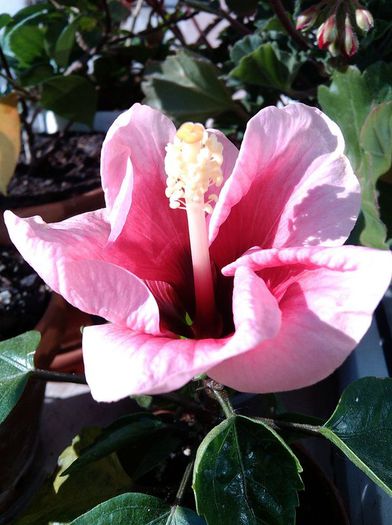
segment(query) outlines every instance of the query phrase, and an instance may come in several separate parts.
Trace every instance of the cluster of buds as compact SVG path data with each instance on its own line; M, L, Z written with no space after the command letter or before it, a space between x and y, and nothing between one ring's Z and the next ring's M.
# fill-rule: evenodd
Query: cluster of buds
M317 4L306 9L298 16L296 26L297 30L306 31L318 27L316 35L317 43L320 49L328 48L331 54L335 56L341 53L349 57L353 56L357 51L359 46L358 39L353 26L364 32L370 31L374 24L373 18L370 12L359 4L357 0L349 0L343 3L338 0L322 0Z

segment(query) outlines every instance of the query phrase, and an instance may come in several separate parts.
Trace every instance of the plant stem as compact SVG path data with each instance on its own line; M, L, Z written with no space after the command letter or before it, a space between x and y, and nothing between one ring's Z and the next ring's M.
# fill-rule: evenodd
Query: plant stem
M161 3L157 0L146 0L146 3L151 7L153 12L158 14L162 19L164 23L167 20L169 16ZM187 44L183 34L179 27L175 23L169 28L175 36L184 47L187 47Z
M105 15L105 36L107 39L112 30L112 21L110 12L107 0L101 0L102 5Z
M307 50L311 48L310 44L303 36L295 27L288 16L286 11L281 1L282 0L268 0L271 6L277 17L286 31L298 45L301 49Z
M191 476L194 463L194 461L191 461L187 466L184 473L180 483L180 485L177 492L174 503L174 506L180 505L183 498L184 493L190 477Z
M268 418L260 417L256 417L253 419L263 422L269 426L273 429L278 431L284 429L292 430L296 430L307 434L320 437L321 436L320 431L320 426L299 423L287 421Z
M222 385L210 379L205 382L206 389L212 393L216 400L220 405L227 419L231 418L235 414L234 410L229 400L229 396Z
M34 369L32 372L32 376L38 379L46 381L61 382L66 382L80 384L87 384L85 377L82 375L73 374L69 374L51 371L39 369Z
M221 19L225 19L229 22L231 26L237 29L240 33L244 35L248 35L253 33L253 31L243 24L238 20L230 15L230 13L220 8L216 9L208 6L208 4L202 7L198 2L194 2L191 0L183 0L183 3L191 7L200 12L201 11L210 13L220 18Z

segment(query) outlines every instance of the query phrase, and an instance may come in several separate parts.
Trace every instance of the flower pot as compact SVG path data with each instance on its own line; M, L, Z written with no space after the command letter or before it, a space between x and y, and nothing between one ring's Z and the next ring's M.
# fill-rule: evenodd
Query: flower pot
M72 124L70 131L74 131L84 133L88 133L92 131L107 132L109 128L114 121L125 110L116 110L106 111L98 110L95 115L92 127L86 126L88 125L78 123ZM65 130L69 122L68 120L57 115L51 111L43 111L38 117L34 125L34 130L39 133L53 134Z
M11 209L15 214L21 217L30 217L35 215L39 215L47 222L57 222L81 213L98 209L104 206L104 200L102 188L97 188L85 193L68 198L58 202L54 202L47 204L36 205ZM7 229L4 223L3 215L1 213L0 220L0 245L7 245L11 244Z
M38 380L30 379L21 397L11 413L0 426L0 455L1 459L0 480L0 524L7 523L8 517L29 497L29 489L37 479L32 465L38 442L38 431L41 411L45 390L45 382ZM45 368L50 364L61 342L65 328L67 304L58 294L52 294L44 314L35 327L41 334L41 341L35 355L35 363L38 368Z
M368 332L356 349L339 371L339 376L342 389L352 382L362 377L370 376L391 377L392 339L392 288L390 288L377 310L372 324ZM347 499L351 525L390 525L392 521L392 499L349 461L339 455L338 462L340 487Z
M297 513L297 523L303 525L313 525L315 522L318 525L350 525L346 511L341 497L335 485L325 474L318 464L307 451L305 448L299 445L295 445L294 450L303 468L303 472L301 476L305 486L305 491L299 492L300 504Z
M39 215L47 222L57 222L74 215L97 209L104 206L103 192L101 188L99 174L100 152L103 139L103 134L82 135L78 134L69 134L63 137L52 138L36 137L37 146L36 150L37 158L34 164L29 165L24 162L23 155L9 186L7 196L0 196L0 246L10 244L10 240L4 223L2 210L10 209L20 217Z
M81 327L88 326L94 324L92 317L89 315L68 304L67 305L67 323L62 343L48 367L49 370L66 373L71 373L82 374L84 370L81 343Z

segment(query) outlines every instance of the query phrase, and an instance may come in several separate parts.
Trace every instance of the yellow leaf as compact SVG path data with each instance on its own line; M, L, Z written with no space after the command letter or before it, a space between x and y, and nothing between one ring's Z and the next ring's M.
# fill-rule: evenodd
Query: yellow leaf
M18 161L21 146L20 133L20 119L17 107L18 98L14 92L0 98L0 192L6 194L8 184L11 179Z

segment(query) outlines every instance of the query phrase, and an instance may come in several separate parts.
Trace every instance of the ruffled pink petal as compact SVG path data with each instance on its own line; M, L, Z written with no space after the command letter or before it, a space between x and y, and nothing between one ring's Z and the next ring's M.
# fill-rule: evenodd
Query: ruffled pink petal
M238 157L239 152L237 148L223 133L218 130L212 129L207 129L208 132L215 135L218 141L222 144L223 148L223 162L221 167L222 171L223 179L222 184L219 188L213 187L211 189L211 193L217 194L218 196L222 188L225 183L231 175ZM206 218L207 228L209 229L210 220L212 215L206 214Z
M179 388L199 373L204 372L221 361L257 346L261 341L275 336L280 326L280 313L276 300L270 293L262 280L246 268L237 271L234 284L233 310L236 331L233 336L221 339L177 339L139 334L111 324L85 328L83 335L83 348L86 376L94 398L98 401L114 401L128 395L164 393Z
M126 268L143 279L165 281L174 284L179 288L190 278L190 258L186 216L183 210L172 210L169 206L169 201L165 195L166 175L164 168L165 148L168 142L172 141L176 130L172 122L158 111L136 103L132 108L120 116L111 127L104 142L101 159L101 172L111 230L110 236L112 257L119 266Z
M255 349L241 356L230 359L220 364L208 373L215 379L238 390L250 392L274 392L294 389L310 385L322 379L334 371L345 359L363 336L370 324L373 312L390 282L392 265L392 257L389 252L350 246L335 248L304 248L283 250L278 253L269 249L266 253L255 251L245 256L241 261L245 266L259 272L277 298L282 312L282 323L280 332L274 339L263 342ZM225 273L230 274L236 268L232 265ZM238 266L237 272L243 267Z
M344 142L339 128L317 109L298 104L293 104L281 109L271 107L263 109L249 121L239 156L232 175L222 189L210 222L210 241L215 240L212 245L213 257L221 266L235 259L252 246L257 245L265 248L301 245L341 245L354 225L360 204L359 184L343 154Z
M22 219L10 212L5 212L5 220L12 241L26 260L52 289L62 295L65 299L78 308L91 314L97 315L123 326L153 334L159 333L159 313L158 306L152 294L144 283L128 271L113 264L107 257L105 247L110 229L105 219L104 210L89 212L59 223L45 224L40 217Z

